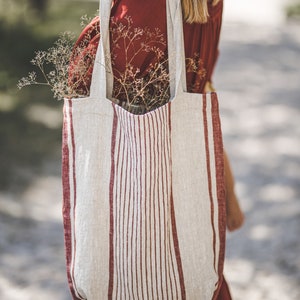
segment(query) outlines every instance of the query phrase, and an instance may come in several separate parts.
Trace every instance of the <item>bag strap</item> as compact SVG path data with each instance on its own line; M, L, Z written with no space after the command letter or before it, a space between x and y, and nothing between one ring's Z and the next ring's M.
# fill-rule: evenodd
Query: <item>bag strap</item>
M181 0L166 0L167 4L167 25L168 47L168 51L169 69L171 101L175 98L177 94L186 91L185 51L184 50L183 24L182 17Z
M167 25L168 47L169 74L170 80L171 101L179 93L186 90L185 58L184 51L183 28L182 23L181 0L166 0L167 10ZM110 40L109 27L112 3L112 0L99 0L100 34L100 38L95 60L91 84L91 98L111 98L113 86L113 76L111 63Z
M112 94L113 82L113 76L111 68L111 56L106 54L110 53L109 30L109 25L112 2L112 0L99 0L99 7L100 29L100 38L96 54L92 76L90 91L90 97L97 99L102 98L111 98Z

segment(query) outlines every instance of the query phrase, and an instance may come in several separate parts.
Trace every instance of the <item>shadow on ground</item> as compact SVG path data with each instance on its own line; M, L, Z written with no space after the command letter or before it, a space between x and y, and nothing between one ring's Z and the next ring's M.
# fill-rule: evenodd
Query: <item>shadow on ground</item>
M240 24L227 24L224 28L220 59L216 75L217 85L220 91L220 98L225 146L231 158L237 184L237 191L246 215L246 223L240 231L228 235L226 273L232 288L234 299L280 299L295 300L300 298L300 237L300 152L300 131L299 126L300 104L299 100L300 64L299 56L300 48L299 23L289 23L280 28L247 26Z

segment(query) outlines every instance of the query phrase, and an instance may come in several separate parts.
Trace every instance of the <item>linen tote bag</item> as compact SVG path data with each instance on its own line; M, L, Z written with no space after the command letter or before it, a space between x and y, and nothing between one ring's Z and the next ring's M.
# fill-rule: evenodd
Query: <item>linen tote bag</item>
M135 115L114 104L108 99L112 91L112 79L103 66L109 53L109 21L111 2L102 0L100 4L101 34L93 72L90 97L80 99L66 99L64 103L63 148L63 212L65 235L67 274L73 299L103 300L108 299L216 299L222 280L225 236L225 205L223 175L223 153L217 94L190 94L185 91L185 74L182 23L180 0L167 0L168 48L175 51L174 55L169 54L171 101L158 109L142 115Z

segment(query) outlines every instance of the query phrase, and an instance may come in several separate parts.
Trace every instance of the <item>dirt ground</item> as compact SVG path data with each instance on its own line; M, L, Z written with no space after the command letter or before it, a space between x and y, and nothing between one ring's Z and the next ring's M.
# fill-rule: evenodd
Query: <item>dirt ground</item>
M293 300L300 299L300 165L300 131L299 127L300 105L299 99L300 67L300 25L291 23L280 27L236 24L228 24L224 26L220 60L216 74L216 84L220 91L220 101L225 147L231 159L234 172L236 176L236 186L240 201L246 216L246 222L242 229L227 236L227 258L225 268L225 274L229 281L234 299L261 300L268 299Z
M230 157L236 178L236 189L247 220L242 229L227 235L227 246L225 272L234 300L300 300L300 128L299 124L300 108L299 94L300 90L300 23L287 22L279 23L244 22L229 16L223 27L220 58L215 74L215 86L218 88L225 147ZM61 203L62 197L60 173L60 156L58 148L57 155L50 161L44 161L42 174L36 175L30 170L17 170L31 179L26 188L4 190L0 192L0 299L11 300L70 300L65 272Z

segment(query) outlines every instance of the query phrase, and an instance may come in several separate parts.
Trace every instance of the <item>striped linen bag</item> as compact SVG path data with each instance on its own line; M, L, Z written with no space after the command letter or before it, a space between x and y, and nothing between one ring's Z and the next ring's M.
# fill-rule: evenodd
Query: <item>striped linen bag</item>
M168 48L175 49L175 55L169 55L171 101L162 107L143 115L135 115L112 103L107 97L112 87L112 80L102 67L107 61L105 53L109 53L108 30L109 23L110 1L100 1L101 35L93 73L90 96L82 99L66 99L64 105L63 150L63 185L64 201L63 212L65 235L67 274L73 299L103 300L108 299L216 299L222 280L225 238L225 204L223 174L223 154L217 95L213 93L201 95L184 92L185 74L180 0L167 0Z

